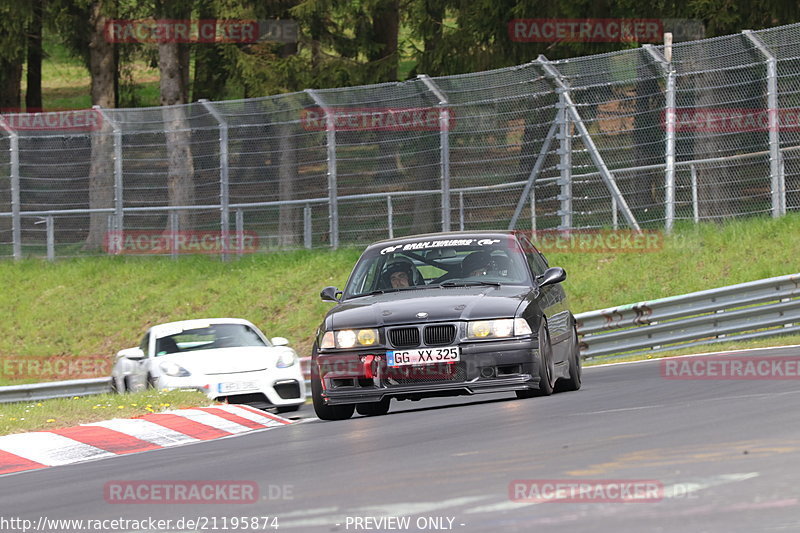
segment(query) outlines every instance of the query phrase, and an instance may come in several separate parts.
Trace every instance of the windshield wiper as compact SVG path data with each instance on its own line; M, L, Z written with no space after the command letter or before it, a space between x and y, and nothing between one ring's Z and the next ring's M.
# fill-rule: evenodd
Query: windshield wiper
M478 286L488 286L501 287L501 282L483 281L462 281L458 282L454 281L445 281L438 285L441 287L455 287Z

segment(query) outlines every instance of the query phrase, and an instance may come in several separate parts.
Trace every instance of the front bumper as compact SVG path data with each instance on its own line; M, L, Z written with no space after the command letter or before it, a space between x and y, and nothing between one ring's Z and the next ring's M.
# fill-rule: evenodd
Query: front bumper
M536 338L527 337L517 339L465 342L459 344L461 351L461 361L456 363L386 368L386 350L363 350L343 352L321 352L317 354L315 362L318 366L323 385L322 398L329 405L376 402L389 398L416 400L427 397L466 395L523 390L538 387L538 342Z
M246 404L261 408L299 405L306 402L306 386L298 364L288 368L228 374L219 374L198 376L176 377L163 375L158 378L157 388L176 389L196 389L206 394L209 399L236 404Z

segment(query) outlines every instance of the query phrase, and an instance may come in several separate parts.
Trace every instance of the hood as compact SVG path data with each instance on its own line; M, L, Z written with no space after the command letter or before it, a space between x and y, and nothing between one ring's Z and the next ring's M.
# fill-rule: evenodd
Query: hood
M471 286L469 287L456 287L415 289L355 298L338 305L329 312L326 318L325 329L340 329L388 326L412 323L469 320L505 317L514 317L519 306L531 289L523 286ZM415 317L421 311L429 315L423 319Z
M152 364L157 365L166 362L175 362L193 374L224 374L262 370L274 367L277 356L289 348L279 347L234 347L191 351L180 353L169 354L153 358Z

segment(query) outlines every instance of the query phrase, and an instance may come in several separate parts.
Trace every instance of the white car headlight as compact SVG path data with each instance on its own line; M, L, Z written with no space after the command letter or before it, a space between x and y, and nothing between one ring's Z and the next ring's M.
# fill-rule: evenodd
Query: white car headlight
M192 374L187 370L181 366L174 362L164 362L159 365L160 368L166 375L174 377L186 377Z
M467 332L467 337L471 339L500 338L504 338L514 336L527 335L531 334L531 330L527 322L520 317L515 319L501 319L472 321L468 323Z
M287 368L293 366L297 362L297 358L295 354L291 352L286 351L281 353L278 357L276 364L276 368Z

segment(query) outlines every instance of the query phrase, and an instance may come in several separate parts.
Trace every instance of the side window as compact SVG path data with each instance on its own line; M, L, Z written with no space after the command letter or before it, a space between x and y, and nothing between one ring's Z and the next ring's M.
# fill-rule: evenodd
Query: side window
M145 355L145 356L149 355L148 351L149 345L150 334L148 331L143 338L139 347Z
M546 260L530 241L523 235L518 235L518 237L525 253L532 271L537 276L542 275L548 267Z

